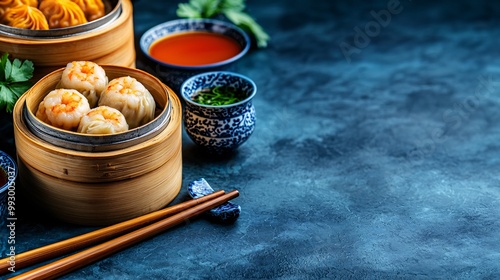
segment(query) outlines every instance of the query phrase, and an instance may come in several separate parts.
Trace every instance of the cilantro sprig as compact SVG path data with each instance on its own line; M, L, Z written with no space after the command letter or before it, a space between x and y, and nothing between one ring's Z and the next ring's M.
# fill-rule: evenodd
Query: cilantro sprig
M177 11L177 16L184 18L212 18L223 15L230 21L252 35L253 35L259 48L263 48L267 46L270 36L265 31L249 14L245 12L245 0L191 0L187 3L179 3Z
M11 63L8 53L4 53L0 60L0 110L6 110L7 113L11 113L18 98L30 88L32 84L29 80L33 77L34 67L33 63L29 60L22 61L16 58Z

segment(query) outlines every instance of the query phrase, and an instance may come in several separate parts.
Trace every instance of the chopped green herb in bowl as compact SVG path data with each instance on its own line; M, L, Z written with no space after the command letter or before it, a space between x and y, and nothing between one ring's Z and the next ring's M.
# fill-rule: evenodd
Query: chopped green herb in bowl
M206 149L217 154L233 151L247 140L253 132L255 128L256 117L255 108L252 101L257 91L257 87L254 81L248 77L238 73L225 71L213 71L198 74L187 79L181 87L180 93L185 103L183 114L184 129L193 142Z
M241 101L246 98L245 94L234 89L229 87L216 86L212 88L206 88L198 91L194 97L193 95L193 101L205 105L217 106L233 104Z

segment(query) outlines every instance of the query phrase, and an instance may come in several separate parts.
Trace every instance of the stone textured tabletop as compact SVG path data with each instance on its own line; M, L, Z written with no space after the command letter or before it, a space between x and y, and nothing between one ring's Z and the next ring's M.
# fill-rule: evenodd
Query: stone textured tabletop
M238 72L253 79L259 88L254 103L257 113L257 127L251 138L232 156L218 159L202 154L187 137L183 134L183 188L173 204L189 199L186 186L203 176L214 189L239 190L241 196L233 201L242 207L240 217L233 225L222 225L203 219L195 219L63 277L69 279L417 279L500 279L500 86L500 5L494 1L413 1L409 0L355 1L277 1L249 0L246 8L272 37L267 48L251 50L238 64ZM17 220L16 247L20 252L92 230L62 223L27 211ZM177 1L133 1L136 42L149 27L176 18ZM137 67L147 68L143 56L137 47Z

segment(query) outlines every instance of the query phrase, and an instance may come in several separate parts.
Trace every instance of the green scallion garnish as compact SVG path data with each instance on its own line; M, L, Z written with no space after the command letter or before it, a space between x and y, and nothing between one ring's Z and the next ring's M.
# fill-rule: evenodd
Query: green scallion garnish
M244 94L233 89L229 87L217 86L216 87L199 90L193 98L193 101L205 105L217 106L233 104L243 100L245 98Z

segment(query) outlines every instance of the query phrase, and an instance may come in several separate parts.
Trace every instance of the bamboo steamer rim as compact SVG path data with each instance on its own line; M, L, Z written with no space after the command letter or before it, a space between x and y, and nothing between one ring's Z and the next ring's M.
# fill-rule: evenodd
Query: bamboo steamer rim
M25 104L23 109L23 113L26 123L30 124L29 128L34 135L55 145L75 150L90 151L99 151L115 149L119 149L126 146L130 146L139 141L144 141L158 134L160 128L170 121L172 106L170 99L169 88L164 85L158 78L140 69L112 65L98 64L104 69L107 75L111 80L118 77L129 76L135 78L145 86L151 93L154 97L157 109L160 111L150 122L135 128L120 133L99 135L92 135L61 129L47 124L37 118L35 114L39 104L49 91L55 88L51 84L57 84L65 68L61 68L50 73L43 77L32 86L26 93ZM60 135L65 135L65 139L61 138Z
M132 68L136 68L136 59L135 46L133 40L130 40L130 42L122 46L115 51L92 59L91 60L101 65L119 65ZM46 75L52 72L57 70L63 66L58 64L56 65L39 65L39 67L35 67L35 72L33 78L36 81L42 78Z
M14 119L14 123L19 132L23 134L24 137L29 140L31 144L47 151L51 151L59 154L63 154L76 156L84 158L91 158L114 157L119 157L126 154L136 151L137 149L147 147L156 143L155 139L156 137L151 140L153 141L147 141L133 146L118 150L111 151L93 152L77 151L52 145L49 143L43 142L39 139L34 136L29 130L25 130L24 127L18 126L23 123L20 119L23 114L18 111L22 108L18 108L19 110L14 110L16 113ZM179 108L174 107L172 111L172 116L173 120L178 119ZM173 130L168 128L174 128L170 123L174 124L176 122L172 120L167 127L168 132L173 134ZM18 103L22 103L22 101Z
M116 50L103 56L94 58L93 61L101 65L117 65L124 66L132 68L136 68L136 60L135 45L134 40L129 40L129 43L123 45ZM54 70L58 70L56 66ZM132 36L133 38L133 33Z
M20 38L12 37L0 36L0 42L10 43L20 45L49 45L70 42L74 41L75 39L82 40L102 35L112 31L118 26L123 24L132 17L133 11L133 6L130 0L121 0L121 12L119 16L114 20L107 24L101 28L99 28L71 36L69 36L58 38L45 38L41 39L35 38Z

